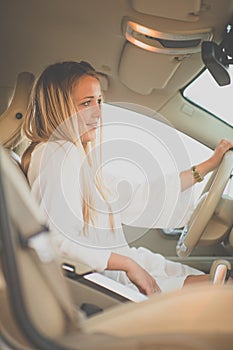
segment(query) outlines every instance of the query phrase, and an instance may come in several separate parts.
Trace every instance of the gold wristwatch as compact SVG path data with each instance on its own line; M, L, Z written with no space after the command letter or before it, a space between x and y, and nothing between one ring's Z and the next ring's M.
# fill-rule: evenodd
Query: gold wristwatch
M194 179L198 182L200 182L204 180L204 177L201 176L196 167L197 166L192 166L191 171L192 169L192 173L194 177Z

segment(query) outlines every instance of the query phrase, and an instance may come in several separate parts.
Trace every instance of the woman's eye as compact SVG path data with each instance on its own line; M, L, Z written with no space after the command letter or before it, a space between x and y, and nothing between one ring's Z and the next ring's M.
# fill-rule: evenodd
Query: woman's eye
M88 107L90 105L90 101L89 100L82 103L82 105L86 107Z
M83 105L81 106L87 107L91 105L92 101L90 100L88 100L80 104ZM102 99L98 99L97 102L97 103L100 107L102 104Z

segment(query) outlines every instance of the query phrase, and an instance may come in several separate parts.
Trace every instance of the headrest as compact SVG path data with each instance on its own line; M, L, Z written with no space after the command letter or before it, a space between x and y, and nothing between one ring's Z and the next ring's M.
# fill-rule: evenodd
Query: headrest
M16 147L21 135L21 126L28 104L30 94L33 83L35 79L34 74L27 72L23 72L18 74L16 82L12 99L7 109L0 117L0 141L5 147L14 149Z

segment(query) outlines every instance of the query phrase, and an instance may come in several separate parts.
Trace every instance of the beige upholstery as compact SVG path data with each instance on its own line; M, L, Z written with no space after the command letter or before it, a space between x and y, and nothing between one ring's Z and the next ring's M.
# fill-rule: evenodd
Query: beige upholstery
M50 238L51 233L46 233L43 216L39 212L36 204L30 194L24 177L15 166L1 146L0 151L0 182L1 200L0 223L0 238L3 245L0 267L6 275L1 277L0 292L0 320L1 328L9 338L20 344L32 343L27 349L124 349L159 349L163 350L186 349L206 350L216 348L231 349L233 342L233 287L208 285L200 287L189 288L176 292L155 296L144 302L117 306L102 314L93 317L87 320L73 309L73 303L65 284L52 249ZM9 297L11 308L1 308Z
M64 313L58 299L53 297L58 294L51 290L50 281L54 281L46 276L41 258L30 245L34 245L34 238L29 237L35 233L41 233L38 237L43 236L43 232L46 232L45 220L39 211L35 202L31 200L31 195L25 177L10 158L8 152L1 152L1 171L3 179L4 192L6 193L6 204L10 217L13 232L23 233L21 237L22 240L28 241L27 248L23 249L20 244L14 246L14 254L16 267L18 271L20 281L30 317L35 325L43 334L49 337L55 338L63 334L67 328L67 312L72 313L73 305L68 303L65 306L67 311ZM47 244L49 249L49 237L44 237L45 243L41 242L37 243L43 248L46 269L49 270L57 284L61 289L64 300L69 300L69 295L60 269L57 268L53 261L54 257L52 251L45 248ZM44 315L44 309L48 313L45 319ZM13 236L17 242L19 238ZM69 317L72 319L73 315Z
M102 315L98 315L86 321L86 327L90 333L96 331L121 336L127 336L147 334L164 334L168 333L173 334L183 333L196 334L211 334L216 332L220 334L233 334L233 287L208 285L204 287L203 286L187 287L179 291L167 294L159 295L155 295L148 300L135 306L134 304L124 305L107 312ZM140 321L143 320L143 328Z
M28 104L28 102L32 86L35 78L33 74L28 72L23 72L18 74L15 85L13 96L7 110L0 116L0 143L4 145L5 147L13 149L19 145L21 134L21 126Z

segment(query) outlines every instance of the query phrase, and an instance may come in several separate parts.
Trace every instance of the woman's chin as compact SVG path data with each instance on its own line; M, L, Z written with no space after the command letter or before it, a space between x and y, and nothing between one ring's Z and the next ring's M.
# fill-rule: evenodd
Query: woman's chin
M95 141L96 137L96 131L97 130L93 129L89 131L82 136L82 143L84 144L88 144L86 143L91 142Z

